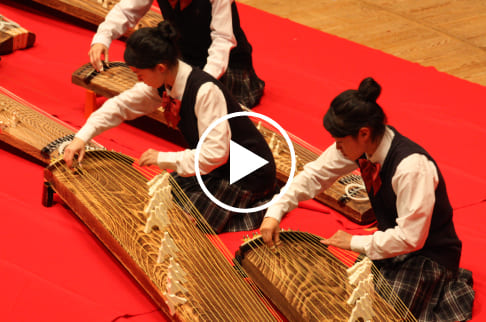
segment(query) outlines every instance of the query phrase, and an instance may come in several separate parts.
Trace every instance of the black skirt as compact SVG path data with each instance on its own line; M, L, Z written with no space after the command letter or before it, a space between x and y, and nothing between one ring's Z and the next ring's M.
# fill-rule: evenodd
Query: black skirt
M183 177L173 172L172 176L198 211L216 233L252 230L259 227L263 219L266 210L248 213L237 213L220 207L211 200L206 195L202 190L195 176L187 177ZM270 201L275 193L277 188L261 193L255 193L249 190L245 190L234 184L231 185L227 180L206 175L202 179L206 187L216 199L227 205L237 208L253 208ZM189 209L186 210L191 213Z
M263 95L265 84L266 83L257 76L252 66L244 69L242 68L229 67L225 73L220 79L220 80L229 90L239 103L248 108L252 108L259 104L260 100Z
M461 268L455 273L425 256L409 255L400 255L391 259L374 262L385 279L390 284L393 291L408 308L418 321L463 321L470 320L472 316L472 309L475 293L472 287L472 272Z

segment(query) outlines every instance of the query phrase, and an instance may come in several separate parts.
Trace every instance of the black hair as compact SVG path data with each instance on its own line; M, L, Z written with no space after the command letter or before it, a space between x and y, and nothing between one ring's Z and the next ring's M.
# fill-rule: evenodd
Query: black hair
M157 64L162 63L167 64L169 68L175 66L180 55L177 43L178 39L178 35L175 28L167 21L162 21L155 27L146 27L136 30L127 40L124 55L125 62L130 66L141 69L154 68Z
M381 87L373 78L369 77L362 80L359 86L358 90L346 90L334 98L329 108L324 117L323 122L325 128L333 137L340 138L350 135L356 137L360 129L366 126L371 128L371 139L375 140L383 135L385 130L387 119L383 109L377 104L376 100L379 96L381 92Z

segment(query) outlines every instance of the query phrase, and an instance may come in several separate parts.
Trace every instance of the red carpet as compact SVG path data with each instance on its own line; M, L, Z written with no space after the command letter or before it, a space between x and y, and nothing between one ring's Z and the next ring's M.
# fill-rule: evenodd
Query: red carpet
M356 88L362 78L372 75L384 88L379 102L388 114L389 122L404 134L422 144L435 158L444 174L455 213L456 228L463 243L462 267L473 271L476 294L473 321L486 321L486 311L483 306L486 290L486 273L479 255L486 247L486 239L482 230L486 208L486 173L482 171L482 159L486 145L486 112L483 107L486 88L403 60L239 4L242 25L254 49L254 61L257 72L266 82L266 91L261 103L254 111L270 116L287 130L323 150L332 140L322 126L322 117L331 99L344 89ZM157 321L163 319L149 299L119 264L104 249L70 211L59 203L50 209L41 206L42 167L8 151L1 150L0 155L2 186L0 190L1 217L0 240L0 276L1 281L0 316L3 321L110 321L114 320ZM0 3L0 13L38 35L34 47L3 56L0 62L0 86L77 128L83 124L84 90L71 83L71 73L88 60L87 52L93 32L44 13L18 5L8 0ZM338 214L310 200L284 218L283 226L325 236L332 234L338 228L363 233L363 228L350 222ZM162 150L181 149L176 145L126 123L96 138L105 147L136 157L150 147ZM232 253L248 232L220 235ZM112 60L122 60L123 43L115 40L109 53Z

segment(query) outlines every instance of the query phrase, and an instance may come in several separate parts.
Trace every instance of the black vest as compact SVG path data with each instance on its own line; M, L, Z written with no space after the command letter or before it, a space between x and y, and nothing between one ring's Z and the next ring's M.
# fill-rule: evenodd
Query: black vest
M182 56L182 60L191 65L202 69L206 64L208 55L208 50L212 41L210 35L211 32L210 27L212 16L211 10L212 6L209 0L194 0L182 11L180 10L179 1L174 9L167 0L158 0L159 5L164 19L170 22L178 31L180 35L179 46ZM249 66L251 66L252 62L251 54L252 48L240 26L239 16L235 2L232 2L232 16L233 32L237 42L237 46L230 51L229 67L235 68Z
M228 119L230 127L233 141L237 143L268 161L266 165L233 184L238 185L246 190L250 190L255 193L268 192L274 188L276 177L276 167L272 152L264 138L250 119L246 116L241 116ZM181 102L180 115L181 118L178 127L186 140L190 149L196 148L199 140L199 134L196 115L195 116L194 109L197 93L200 87L207 82L212 82L220 88L224 95L226 101L227 113L241 112L242 110L239 104L222 84L211 76L197 68L194 68L188 78ZM207 175L229 180L229 158L227 162Z
M429 233L423 248L415 252L418 255L422 255L430 258L451 270L456 271L458 270L462 244L456 233L452 219L453 211L449 201L444 180L442 175L435 162L427 152L421 147L402 135L393 128L395 135L388 153L380 171L380 177L382 181L382 185L375 196L369 195L370 200L378 223L378 229L384 231L389 228L396 226L397 213L396 204L396 196L393 190L391 181L398 165L403 159L411 154L417 153L425 155L430 161L434 162L438 172L439 182L435 194L436 201L433 211Z

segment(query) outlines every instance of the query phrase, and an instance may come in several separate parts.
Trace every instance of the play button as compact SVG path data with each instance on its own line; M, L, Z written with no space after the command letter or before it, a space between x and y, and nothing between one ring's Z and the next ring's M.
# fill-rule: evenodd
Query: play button
M231 140L230 143L230 184L232 184L244 177L255 171L268 163L268 161L264 159L252 152L235 142Z
M266 209L281 198L288 189L295 173L296 162L293 144L285 130L276 122L267 116L253 112L242 111L228 114L213 122L204 132L201 136L197 145L196 150L194 163L195 169L195 174L198 182L202 190L210 200L220 207L233 212L242 213L247 213L254 212ZM202 179L199 167L199 156L202 144L208 135L219 123L232 118L242 116L258 118L270 124L280 132L285 139L288 146L291 160L291 167L287 182L280 190L279 194L266 203L252 208L239 208L228 205L215 198L207 188ZM269 163L269 162L235 142L230 140L230 154L229 158L230 168L230 184L233 184Z

